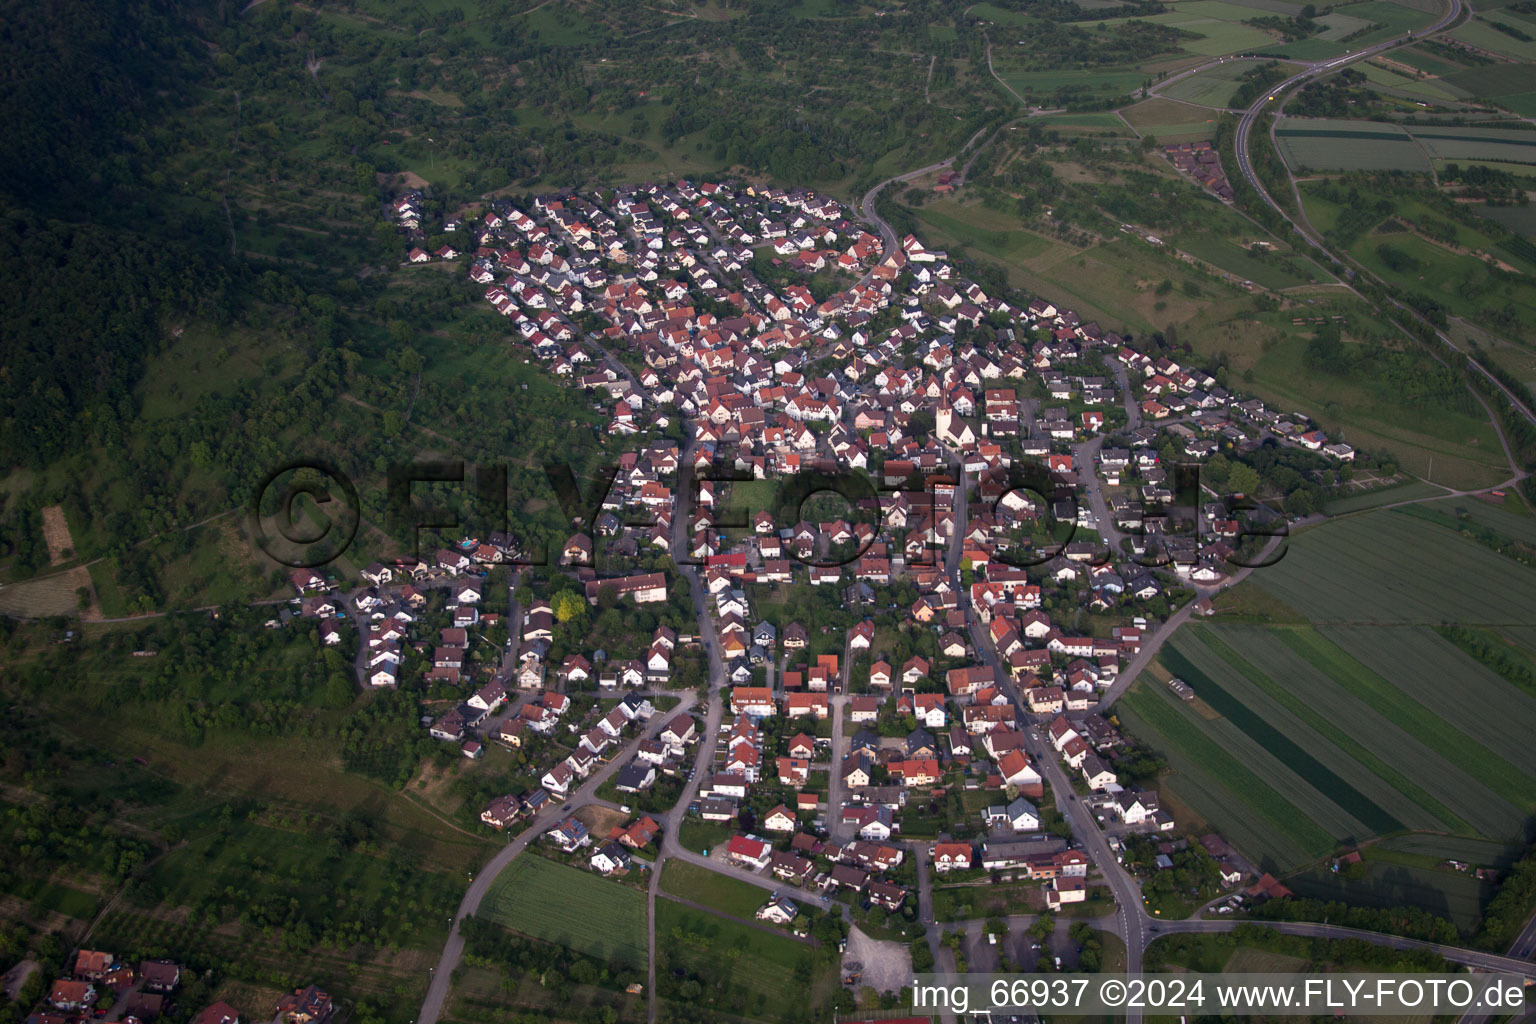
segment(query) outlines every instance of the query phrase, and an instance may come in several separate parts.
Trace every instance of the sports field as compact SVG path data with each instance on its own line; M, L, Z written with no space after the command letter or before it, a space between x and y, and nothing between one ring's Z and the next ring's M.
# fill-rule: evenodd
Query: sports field
M528 851L512 863L495 882L482 904L480 915L517 932L607 961L616 959L642 966L647 958L646 899L644 893L591 873L558 863Z
M1285 159L1292 168L1318 170L1395 170L1428 172L1431 166L1428 156L1407 131L1400 127L1379 122L1286 118L1276 128L1275 134Z

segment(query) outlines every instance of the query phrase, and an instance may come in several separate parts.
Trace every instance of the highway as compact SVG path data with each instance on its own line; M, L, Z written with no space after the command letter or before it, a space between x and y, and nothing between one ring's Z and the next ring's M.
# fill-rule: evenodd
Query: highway
M1330 251L1322 240L1305 224L1290 216L1271 195L1254 169L1251 153L1251 140L1254 126L1272 102L1283 107L1286 93L1313 78L1336 71L1404 43L1429 37L1450 27L1472 10L1465 0L1449 0L1449 11L1431 26L1362 49L1338 58L1311 63L1304 69L1269 90L1244 111L1239 121L1235 137L1235 154L1240 173L1264 203L1291 225L1293 231L1333 263L1352 267L1355 272L1385 284L1374 272ZM1467 357L1470 364L1500 391L1524 417L1536 424L1536 415L1525 397L1514 393L1450 338L1414 310L1388 295L1387 300L1396 309L1434 330L1435 336L1451 353Z

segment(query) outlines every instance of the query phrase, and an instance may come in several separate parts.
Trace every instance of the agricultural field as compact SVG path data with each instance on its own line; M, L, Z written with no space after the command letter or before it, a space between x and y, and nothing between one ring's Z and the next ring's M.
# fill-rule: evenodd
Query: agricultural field
M1470 877L1437 868L1447 858L1494 866L1507 863L1536 807L1536 773L1528 738L1536 733L1536 698L1483 665L1431 628L1443 622L1481 623L1530 653L1536 645L1536 632L1519 612L1536 600L1536 572L1440 526L1399 512L1377 510L1328 523L1294 537L1282 562L1255 573L1251 581L1279 607L1298 610L1311 625L1295 624L1295 615L1242 616L1182 630L1159 655L1159 680L1144 676L1116 709L1129 730L1166 754L1172 771L1160 781L1170 806L1198 827L1212 827L1268 868L1288 871L1314 864L1330 851L1390 836L1357 888L1361 902L1389 903L1402 896L1468 927L1489 894ZM1490 505L1476 511L1479 523L1513 537L1536 536L1536 520ZM1161 683L1170 674L1191 684L1196 700L1182 703ZM1322 896L1333 879L1319 873L1308 882Z
M1372 85L1388 93L1426 102L1455 102L1470 98L1466 91L1442 81L1404 73L1373 60L1355 65Z
M1323 635L1309 628L1217 625L1182 632L1159 657L1164 668L1193 686L1197 702L1185 705L1151 679L1137 685L1119 710L1131 731L1167 755L1174 770L1161 784L1174 800L1257 859L1285 871L1311 863L1334 847L1355 845L1378 836L1417 831L1514 841L1526 816L1536 809L1536 782L1506 736L1489 737L1472 722L1443 720L1432 695L1444 675L1420 671L1422 687L1412 696L1396 692L1386 678L1402 681L1406 666L1379 674ZM1442 660L1423 664L1473 673L1481 668L1427 630L1377 630L1385 639ZM1536 712L1536 704L1485 672L1479 682L1521 700L1516 716Z
M1309 530L1289 540L1287 554L1279 563L1255 573L1252 578L1282 601L1305 611L1313 622L1349 624L1435 625L1447 622L1491 625L1514 622L1522 617L1516 611L1536 607L1536 572L1465 538L1414 517L1378 510Z
M590 872L554 862L530 852L513 862L494 883L482 906L481 915L503 926L542 941L558 944L605 961L620 959L636 965L647 962L646 894Z
M1511 129L1455 127L1414 127L1412 134L1435 158L1460 161L1475 160L1499 161L1536 164L1536 132Z
M1264 62L1256 60L1233 60L1176 81L1161 90L1161 96L1205 107L1226 108L1231 105L1241 76L1261 66Z
M1427 173L1431 167L1429 157L1408 132L1399 126L1377 122L1286 118L1277 125L1275 133L1283 157L1294 170L1397 170Z
M1536 239L1536 208L1528 206L1479 206L1474 209L1477 214L1490 220L1509 230L1530 238Z
M1492 12L1479 12L1476 17L1469 19L1450 32L1451 37L1479 48L1519 61L1536 61L1536 25L1535 21L1507 10ZM1527 37L1522 39L1494 26L1503 26Z
M1314 20L1328 27L1324 31L1318 34L1317 38L1332 41L1337 41L1355 32L1370 28L1375 22L1335 11Z
M1165 98L1153 98L1120 110L1120 115L1141 134L1154 136L1159 142L1180 142L1212 138L1216 129L1216 113L1205 108Z
M1478 866L1488 866L1500 869L1508 868L1519 859L1522 848L1518 843L1509 844L1492 841L1452 836L1418 834L1393 837L1382 840L1373 847L1384 857L1389 856L1400 858L1417 857L1423 863L1430 864L1451 859Z

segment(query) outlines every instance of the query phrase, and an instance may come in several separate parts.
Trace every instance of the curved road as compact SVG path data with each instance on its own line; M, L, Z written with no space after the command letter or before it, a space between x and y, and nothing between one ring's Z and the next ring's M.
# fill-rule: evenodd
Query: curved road
M1237 128L1234 147L1240 173L1264 203L1290 224L1293 230L1332 262L1346 266L1383 284L1380 278L1367 268L1335 255L1307 225L1290 216L1271 195L1254 170L1250 150L1253 128L1269 104L1282 94L1315 77L1333 72L1402 44L1434 35L1451 26L1472 9L1464 0L1449 0L1449 12L1429 27L1388 40L1340 57L1314 63L1269 90L1244 111ZM1525 397L1514 394L1475 359L1416 311L1389 295L1387 299L1397 310L1430 327L1439 341L1453 353L1467 358L1469 364L1501 391L1518 411L1534 424L1536 417Z
M459 923L477 912L485 896L501 872L533 842L541 836L565 814L560 808L593 802L597 788L627 763L641 741L655 737L675 716L689 711L698 698L692 693L683 693L678 707L666 713L657 712L642 734L629 742L609 763L589 777L582 786L563 801L551 800L529 825L483 866L473 878L451 923L449 935L437 967L433 969L428 990L417 1019L422 1024L436 1024L451 986L451 975L462 959L464 940L459 931Z

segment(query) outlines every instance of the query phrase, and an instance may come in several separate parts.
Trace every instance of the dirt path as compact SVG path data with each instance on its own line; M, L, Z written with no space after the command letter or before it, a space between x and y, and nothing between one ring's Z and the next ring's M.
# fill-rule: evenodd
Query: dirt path
M53 505L41 509L42 526L45 542L47 546L51 565L60 565L74 556L74 546L69 528L61 505Z

